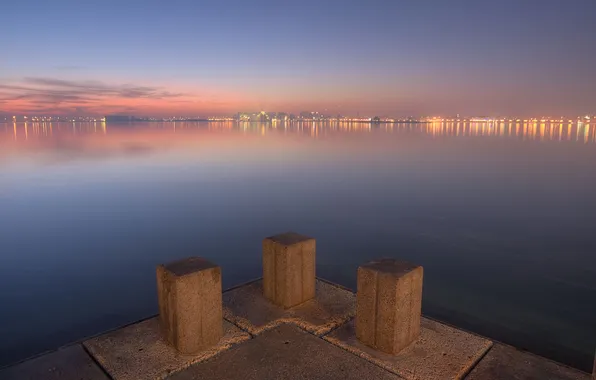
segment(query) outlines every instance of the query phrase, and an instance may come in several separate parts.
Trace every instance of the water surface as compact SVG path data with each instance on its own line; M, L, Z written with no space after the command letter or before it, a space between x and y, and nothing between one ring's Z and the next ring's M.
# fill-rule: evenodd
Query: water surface
M100 123L0 123L0 366L156 313L155 265L190 255L204 256L222 265L224 288L261 276L261 238L291 229L317 238L317 274L355 289L356 266L375 257L396 257L422 264L425 269L423 313L587 370L591 368L596 340L596 126L576 123L448 123L387 125L355 124L246 124L228 123L142 123L119 125Z

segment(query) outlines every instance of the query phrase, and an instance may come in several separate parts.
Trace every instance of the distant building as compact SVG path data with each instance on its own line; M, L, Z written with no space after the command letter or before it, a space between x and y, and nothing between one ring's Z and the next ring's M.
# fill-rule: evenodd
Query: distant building
M105 121L108 122L128 122L135 121L136 118L132 116L120 115L108 115L106 116L105 117Z
M285 121L290 120L290 118L288 114L283 112L279 112L275 114L275 119L281 121Z
M300 113L300 118L306 120L321 120L325 117L323 115L318 112L314 112L304 111Z
M239 121L252 122L265 122L270 121L270 116L266 113L264 111L257 113L238 113L237 118Z

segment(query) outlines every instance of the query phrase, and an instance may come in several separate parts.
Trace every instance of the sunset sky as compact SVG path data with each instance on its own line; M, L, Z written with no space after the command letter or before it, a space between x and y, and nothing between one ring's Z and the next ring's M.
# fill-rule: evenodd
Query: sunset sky
M0 114L59 114L102 115L116 113L144 116L193 115L209 116L259 110L296 112L314 110L331 114L396 116L417 115L570 115L596 113L596 1L592 0L435 0L401 1L309 0L300 1L192 0L151 1L9 0L2 2L0 32Z

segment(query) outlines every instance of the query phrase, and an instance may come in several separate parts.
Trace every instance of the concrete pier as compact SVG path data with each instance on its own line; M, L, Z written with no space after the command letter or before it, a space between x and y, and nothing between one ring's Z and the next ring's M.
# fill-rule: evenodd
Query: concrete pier
M193 257L163 265L157 266L157 282L160 326L162 334L165 340L183 354L192 354L216 344L223 337L222 316L222 298L221 269L213 263L198 257Z
M264 240L264 277L221 293L221 269L201 258L191 258L160 266L157 270L160 315L100 335L0 370L1 380L159 380L163 379L184 380L265 380L269 379L378 380L593 380L594 376L420 315L422 267L392 260L377 261L363 265L358 272L358 295L342 286L314 277L314 240L294 234ZM312 297L309 283L297 293L292 293L289 284L309 282L312 274ZM291 281L280 281L279 272ZM274 304L269 296L279 301Z
M359 267L357 274L357 297L356 336L361 342L370 347L389 354L395 355L416 340L420 334L423 271L422 267L406 262L389 259L383 259L370 262Z
M289 232L263 239L263 289L265 297L275 304L285 308L289 308L305 302L315 297L315 254L316 244L314 239L293 232Z
M142 321L21 363L0 371L0 380L144 380L165 379L186 380L285 379L292 380L313 379L336 380L410 379L425 380L435 379L498 380L591 380L592 375L470 333L423 317L421 323L421 334L417 340L397 355L384 354L363 344L356 338L353 318L349 319L322 335L315 334L303 328L321 318L306 308L256 335L251 334L240 325L224 321L225 335L217 345L193 355L184 355L165 342L160 336L157 318ZM356 310L355 294L351 298L343 297L336 299L332 310L344 308L354 315ZM239 298L244 294L253 294L245 287L256 286L254 282L222 293L224 300L231 294ZM337 294L349 294L346 289L322 280L316 280L327 285L331 300ZM251 301L233 306L238 314L253 315L254 311Z

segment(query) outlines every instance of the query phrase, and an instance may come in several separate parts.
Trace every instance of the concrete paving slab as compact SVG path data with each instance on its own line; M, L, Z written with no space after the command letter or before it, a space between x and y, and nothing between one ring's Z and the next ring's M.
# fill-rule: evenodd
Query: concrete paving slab
M221 380L265 380L269 379L300 380L307 379L330 380L395 380L399 377L371 363L330 344L322 339L305 332L294 326L285 324L268 331L249 341L235 347L209 360L192 366L172 376L170 380L196 380L200 379Z
M513 347L505 345L496 342L491 349L466 378L466 380L573 380L590 380L590 375L580 371L532 354L527 352L521 351Z
M224 335L217 345L196 354L186 355L180 353L162 339L159 330L159 322L157 317L90 339L84 342L86 348L110 375L115 380L162 379L193 364L207 359L239 343L250 339L250 335L224 320Z
M79 343L77 344L63 348L53 352L28 360L24 362L0 371L0 379L7 380L110 380L105 374L96 364Z
M263 296L262 279L228 291L223 294L223 314L226 319L255 335L285 323L292 323L316 335L322 335L351 319L354 315L356 298L355 294L341 287L317 279L315 286L315 298L297 306L287 309L275 305Z
M353 321L342 326L328 335L324 339L409 380L433 380L462 379L486 352L492 345L491 341L475 335L459 330L429 319L422 318L421 325L421 332L419 338L395 356L377 351L365 345L357 340Z

